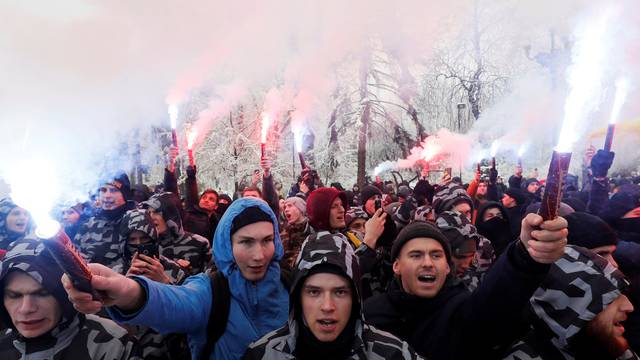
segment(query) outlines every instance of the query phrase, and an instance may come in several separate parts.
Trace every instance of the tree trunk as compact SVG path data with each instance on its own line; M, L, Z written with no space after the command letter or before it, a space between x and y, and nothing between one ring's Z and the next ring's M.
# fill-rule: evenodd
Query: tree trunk
M327 179L333 178L335 171L339 165L336 155L339 153L340 149L338 142L337 120L338 106L332 111L331 118L329 124L330 134L329 145L328 164L329 168L327 174ZM329 181L325 181L326 184Z
M358 133L358 142L357 165L357 180L358 186L362 189L365 184L366 172L366 160L367 148L366 150L368 128L370 121L370 104L371 103L367 102L362 113L361 118L360 125L360 129Z
M369 72L371 68L371 59L370 54L364 54L361 60L360 71L360 98L361 102L364 106L362 110L360 121L360 128L358 134L357 172L357 180L358 186L362 189L365 183L366 177L366 169L367 149L366 149L371 113L371 104L369 99L368 84Z
M476 64L476 70L472 76L468 94L469 102L471 106L471 111L476 121L479 119L481 111L480 106L481 98L482 94L481 77L484 70L481 47L481 34L480 30L479 2L481 0L476 0L474 4L474 19L473 28L474 32L473 37L474 57Z

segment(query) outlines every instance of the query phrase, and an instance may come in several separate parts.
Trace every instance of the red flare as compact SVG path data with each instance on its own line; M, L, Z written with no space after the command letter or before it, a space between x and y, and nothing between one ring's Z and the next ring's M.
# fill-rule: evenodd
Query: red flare
M63 229L60 229L57 234L50 238L43 240L45 247L50 253L56 262L70 278L72 283L75 288L83 292L93 294L95 300L101 298L94 289L91 284L92 275L91 271L84 260L80 255Z
M604 146L604 150L608 152L612 151L611 150L613 138L615 130L615 124L609 124L607 130Z
M545 185L545 189L542 200L541 206L538 213L540 214L545 221L555 219L558 215L558 209L562 198L563 190L563 184L567 174L572 154L554 151L553 152Z

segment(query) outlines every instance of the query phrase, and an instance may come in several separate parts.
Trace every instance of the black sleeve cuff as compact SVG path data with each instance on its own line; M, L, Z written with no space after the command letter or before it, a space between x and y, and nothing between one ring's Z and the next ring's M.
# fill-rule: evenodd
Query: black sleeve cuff
M507 251L507 254L513 265L518 271L527 272L540 273L544 273L549 271L550 265L546 264L539 263L532 258L529 254L522 241L518 238L509 248Z

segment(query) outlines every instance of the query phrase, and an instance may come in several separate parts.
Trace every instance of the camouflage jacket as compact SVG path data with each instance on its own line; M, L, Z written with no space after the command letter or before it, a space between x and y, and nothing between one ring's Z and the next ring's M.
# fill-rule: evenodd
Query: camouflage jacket
M56 300L60 310L60 319L53 329L36 338L26 339L18 333L4 304L0 302L0 320L10 327L0 333L0 359L39 359L126 359L139 358L137 345L124 329L110 320L91 315L86 316L77 312L69 300L60 280L63 272L48 251L44 251L45 247L42 241L34 237L28 237L16 242L0 264L0 298L4 297L4 289L7 276L13 271L22 271L42 286Z
M542 360L549 359L549 356L543 357L540 353L539 349L535 349L530 343L523 341L519 341L510 348L509 354L504 357L503 360ZM628 349L620 356L615 359L617 360L640 360L640 358L632 349ZM555 358L556 357L561 355L554 354ZM564 360L565 358L561 358Z
M159 259L160 262L164 268L164 272L167 277L171 280L171 284L178 285L182 283L187 277L185 271L175 262L161 255ZM131 265L130 261L125 260L120 264L116 265L112 270L113 270L121 274L126 275ZM162 251L162 248L159 249Z
M115 211L108 215L104 211L91 218L79 229L74 242L80 246L80 252L87 262L99 263L111 268L115 268L118 264L122 267L125 243L121 241L119 234L119 229L122 218L127 210L135 209L135 204L128 202L122 208Z
M93 315L83 315L79 314L70 325L62 329L56 328L47 336L42 336L35 339L25 339L12 329L5 329L0 336L0 359L6 360L19 359L25 360L34 359L56 360L61 359L93 359L97 360L108 359L112 360L141 359L138 347L134 339L130 337L124 329L110 320Z
M352 347L351 356L347 359L356 359L360 360L371 359L424 359L411 350L407 343L386 332L382 331L358 321L356 328L356 336ZM294 354L297 335L296 324L294 320L289 320L289 325L274 331L251 345L243 358L247 360L266 360L297 359Z
M190 355L187 343L186 335L180 334L161 334L149 327L143 326L132 326L122 325L135 334L135 336L138 341L142 359L149 360L173 360L190 359Z
M189 276L203 272L211 265L211 249L208 241L202 236L185 232L181 236L176 236L169 231L159 236L159 242L161 254L167 258L174 261L183 260L188 260L191 267L187 270Z
M181 359L180 354L187 354L185 358L189 358L187 345L186 336L177 334L161 334L149 327L145 326L126 326L135 335L138 340L142 354L143 359L164 360L177 359ZM165 269L165 273L171 280L173 285L180 285L186 278L185 273L179 265L163 256L159 259Z
M605 345L599 342L596 337L582 336L588 324L611 303L627 290L629 285L623 274L608 261L587 249L578 246L568 245L562 258L553 263L547 276L530 299L529 319L532 326L532 330L510 348L505 359L518 359L525 360L554 358L571 360L587 358L600 359L612 357L606 353ZM638 359L632 349L622 355L617 359Z
M211 247L209 241L202 236L184 231L183 225L179 210L175 203L175 194L169 193L162 193L154 195L141 204L142 207L161 212L167 226L167 231L159 235L158 242L161 248L161 255L162 255L174 261L185 260L189 262L189 275L201 273L211 265Z
M125 244L125 248L123 261L111 269L122 274L126 274L131 266L131 259L137 250L136 245L128 245L129 234L134 231L139 231L147 234L154 243L158 243L158 234L151 218L147 210L143 209L134 209L127 212L122 218L119 231L120 238L120 242ZM178 264L162 255L160 255L159 260L163 267L165 275L170 279L172 284L179 284L185 279L185 273ZM162 247L158 244L159 253L162 254Z
M281 262L281 266L292 270L295 266L295 262L302 245L306 238L314 232L307 219L300 224L286 225L280 235L284 248L284 256Z
M476 244L476 251L471 266L465 273L461 279L470 291L474 290L478 287L484 276L495 260L495 252L492 244L490 240L479 234L476 228L466 216L456 211L445 211L436 218L436 224L440 230L444 232L447 237L452 236L456 238L473 239ZM457 251L454 246L450 237L450 245L452 245L452 252Z
M167 360L177 358L175 351L186 350L186 337L175 335L162 335L148 327L142 326L134 326L129 328L130 333L136 334L142 350L144 359L148 359ZM132 254L138 250L134 245L129 245L128 240L132 231L139 231L147 234L154 243L158 241L158 234L149 213L146 209L135 209L129 211L123 216L120 227L120 233L121 241L127 244L125 250L123 266L117 265L113 270L125 275L130 270ZM164 269L164 273L170 280L172 284L181 284L185 277L185 273L179 265L164 256L160 255L159 260ZM163 251L159 246L159 253ZM172 344L178 345L178 347L170 345Z
M299 255L292 285L290 305L290 317L286 325L268 334L250 345L243 358L251 360L258 359L266 360L287 359L296 359L295 351L298 338L304 333L297 328L303 323L298 320L303 314L296 315L296 311L301 311L299 296L304 281L312 272L316 266L331 265L350 281L355 290L351 316L355 319L354 326L350 331L354 331L354 337L350 344L348 359L421 359L405 342L388 333L364 324L362 320L360 290L360 270L357 257L347 239L341 234L334 234L324 231L317 234L314 240L305 242Z

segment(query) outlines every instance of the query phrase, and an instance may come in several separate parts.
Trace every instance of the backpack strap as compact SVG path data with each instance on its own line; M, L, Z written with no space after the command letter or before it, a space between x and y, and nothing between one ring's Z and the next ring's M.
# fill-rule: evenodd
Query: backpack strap
M208 360L213 352L216 343L224 333L227 326L230 310L231 295L228 281L220 271L207 271L208 275L210 279L213 296L210 314L207 326L207 334L206 343L199 357L200 360ZM280 276L280 281L289 292L292 282L292 274L290 271L281 269Z
M228 281L219 270L214 272L208 272L209 277L211 282L211 286L213 294L211 309L207 325L207 334L206 343L199 357L202 360L208 360L213 352L215 345L225 331L227 326L230 310L231 295Z

